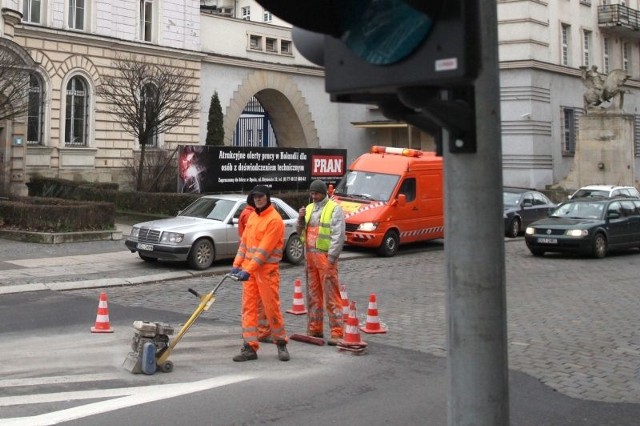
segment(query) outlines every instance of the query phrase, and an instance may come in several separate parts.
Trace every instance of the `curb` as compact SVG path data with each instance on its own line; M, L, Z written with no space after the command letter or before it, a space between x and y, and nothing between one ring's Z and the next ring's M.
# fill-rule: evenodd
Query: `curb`
M153 283L182 278L189 278L197 276L210 275L215 275L217 271L204 271L200 272L188 271L180 271L126 278L108 278L91 280L69 281L63 282L23 284L11 286L0 287L0 295L30 292L44 291L48 290L53 291L77 290L79 289L94 288L117 287Z
M119 230L93 231L67 232L53 233L16 230L0 230L0 238L24 242L34 243L57 244L68 242L82 242L112 240L121 240L123 236L123 232Z

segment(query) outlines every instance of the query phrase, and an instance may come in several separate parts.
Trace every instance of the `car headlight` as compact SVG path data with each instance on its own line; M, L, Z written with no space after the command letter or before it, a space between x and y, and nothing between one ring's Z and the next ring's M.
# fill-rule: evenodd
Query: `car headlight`
M535 234L535 228L531 227L527 227L525 231L526 236L527 235L531 235Z
M573 237L584 237L588 235L589 234L587 230L575 229L573 230L567 230L565 233L565 235Z
M358 228L356 229L359 231L364 231L369 232L374 231L377 229L378 223L370 222L366 222L361 224L360 224Z
M133 227L130 233L130 237L133 238L137 239L139 235L140 230L141 229L137 227Z
M163 243L178 243L182 242L184 238L184 234L171 232L163 232L161 238L160 242Z

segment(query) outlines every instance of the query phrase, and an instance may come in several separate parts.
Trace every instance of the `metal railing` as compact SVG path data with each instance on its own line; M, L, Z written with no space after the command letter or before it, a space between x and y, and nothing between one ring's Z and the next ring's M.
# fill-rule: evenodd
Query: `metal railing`
M625 27L636 30L640 29L640 11L621 5L603 5L598 7L598 24L602 26L614 26Z

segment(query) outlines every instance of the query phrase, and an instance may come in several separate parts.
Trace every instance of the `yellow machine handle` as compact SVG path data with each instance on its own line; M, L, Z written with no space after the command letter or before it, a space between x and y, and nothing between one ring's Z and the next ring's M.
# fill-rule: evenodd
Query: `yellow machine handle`
M215 293L222 283L228 278L238 281L236 277L230 274L225 274L221 281L208 293L204 295L200 295L196 290L189 288L188 291L193 294L199 297L200 301L198 306L187 321L182 327L178 333L169 343L168 347L163 350L156 359L156 364L161 365L165 363L169 357L173 349L179 342L189 329L195 322L202 312L207 310L211 307L215 300Z

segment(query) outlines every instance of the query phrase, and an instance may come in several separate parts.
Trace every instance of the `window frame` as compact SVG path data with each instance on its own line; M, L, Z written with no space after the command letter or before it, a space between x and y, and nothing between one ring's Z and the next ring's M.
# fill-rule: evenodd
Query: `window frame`
M630 44L629 42L625 42L623 43L622 44L622 66L623 70L629 74L633 73L632 72L631 67L631 57L630 59L631 53Z
M608 37L604 37L603 40L603 70L605 74L608 74L610 69L610 40Z
M241 19L244 20L251 20L251 7L249 6L243 6L245 7L241 7L240 11Z
M270 37L266 37L265 40L265 51L271 53L278 53L278 39L276 38Z
M577 142L577 136L579 119L583 114L583 110L580 108L561 106L561 129L562 155L565 156L570 157L574 156Z
M293 54L292 43L290 40L286 40L282 39L280 41L280 53L284 55L291 55Z
M86 30L87 14L87 4L88 0L68 0L67 23L68 28L75 30L82 31ZM80 27L78 27L77 22L79 16L81 16L82 21ZM78 2L82 2L82 6L78 6ZM81 11L81 13L77 12Z
M583 55L583 65L588 67L591 65L591 61L592 41L593 33L588 30L583 30L583 47L582 51Z
M249 50L254 51L263 51L263 48L262 43L263 37L255 34L249 34Z
M90 143L89 139L90 133L90 121L91 117L90 113L91 107L91 87L87 78L81 74L73 74L65 82L64 86L65 101L63 118L64 128L64 147L89 147ZM82 116L82 142L80 143L70 141L72 134L76 133L77 126L74 124L79 120L76 116L76 102L77 98L75 93L68 93L71 91L76 92L75 83L79 81L84 85L83 103L81 112Z
M43 11L43 7L45 3L43 0L23 0L23 5L22 12L23 14L22 21L28 23L32 24L36 24L43 25L42 19L44 14ZM33 19L32 15L35 9L33 4L37 2L39 4L38 17L37 21Z
M152 148L152 149L159 148L159 133L155 129L152 134L147 138L145 145L145 149ZM143 85L141 96L141 99L145 99L144 100L143 110L147 103L147 99L149 99L147 89L152 87L154 91L158 90L156 85L152 82L148 82Z
M44 116L45 112L44 103L44 96L45 90L43 81L37 73L30 73L29 78L30 78L27 117L27 146L44 146ZM34 90L33 82L37 83L37 90ZM32 139L31 136L35 133L36 137ZM33 132L31 130L35 128Z
M139 11L139 37L140 41L152 43L154 42L155 36L154 32L156 27L155 22L155 16L156 9L154 0L140 0Z
M571 25L562 23L561 26L561 56L560 60L562 65L569 66L571 65L571 60L570 56L571 52L570 46L571 42Z

